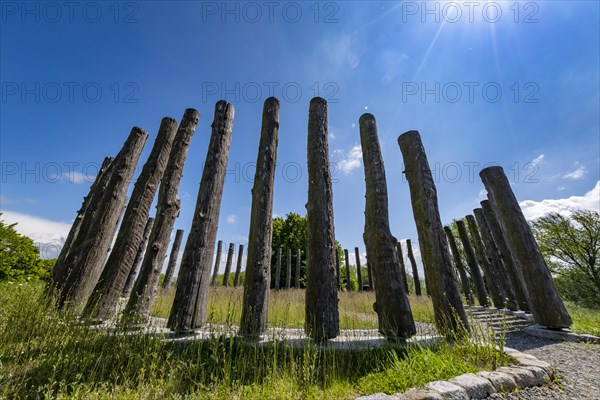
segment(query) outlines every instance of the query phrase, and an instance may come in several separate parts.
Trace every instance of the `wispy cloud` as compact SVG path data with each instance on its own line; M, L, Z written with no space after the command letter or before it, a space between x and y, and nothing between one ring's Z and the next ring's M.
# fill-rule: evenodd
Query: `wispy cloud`
M532 160L531 159L531 163L538 165L542 163L542 162L545 158L545 156L544 154L540 154L540 155Z
M526 200L521 202L520 205L526 219L531 220L541 217L552 212L556 212L564 215L568 215L576 210L585 209L600 211L600 181L598 181L593 189L581 196L573 196L562 199L547 199L540 201Z
M237 215L233 214L226 216L226 222L229 224L234 224L236 223L238 219Z
M334 150L334 154L340 155L341 159L337 163L338 168L343 174L347 174L351 173L354 169L360 168L362 160L362 150L360 145L354 145L350 150L346 152L342 150L338 149Z
M344 65L349 65L352 69L356 69L360 63L360 59L356 53L352 49L351 37L346 34L342 34L335 37L326 39L322 44L322 49L329 57L331 61L339 66Z
M563 179L569 179L578 180L583 178L587 172L587 170L585 166L581 166L575 170L564 175L563 174Z

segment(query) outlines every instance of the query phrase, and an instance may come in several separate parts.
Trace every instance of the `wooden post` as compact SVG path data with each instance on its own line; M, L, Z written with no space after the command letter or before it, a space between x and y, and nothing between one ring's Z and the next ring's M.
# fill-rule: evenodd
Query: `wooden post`
M191 331L204 325L206 318L209 286L211 279L211 268L218 227L219 218L222 196L232 136L234 117L234 106L225 101L221 100L216 103L210 138L199 188L193 219L183 255L173 304L167 324L170 329L178 333Z
M307 214L308 225L307 252L307 278L305 300L305 310L306 320L305 327L307 335L317 342L323 342L337 336L339 332L339 322L337 288L335 281L335 256L336 248L333 213L333 197L329 159L328 142L327 109L327 103L323 98L316 97L311 100L309 112L307 157L308 161L308 191Z
M274 289L279 291L280 287L281 265L282 254L282 250L280 246L278 249L276 264L276 269L275 278Z
M371 264L368 260L368 257L366 265L368 274L368 280L369 290L374 290L375 288L373 274Z
M172 281L177 262L178 255L182 240L184 232L182 229L177 229L173 245L171 251L168 265L162 287L166 289L170 288Z
M161 273L168 248L171 233L176 219L179 215L181 202L178 196L178 191L191 139L194 133L200 117L199 112L194 109L186 109L176 134L163 177L160 184L155 221L150 235L148 247L144 256L139 275L124 312L134 323L144 323L149 319L150 310L155 298Z
M444 230L448 239L449 246L454 259L454 264L459 274L466 300L468 305L473 305L474 303L473 297L470 288L469 280L464 267L458 248L455 238L450 227L446 226L445 225Z
M503 298L502 305L496 307L501 308L507 308L511 310L519 310L515 299L516 297L509 279L507 271L494 239L489 225L481 208L473 209L476 220L479 226L483 241L487 252L487 256L492 266L493 275L499 284Z
M344 249L345 258L346 272L346 288L348 292L354 291L353 290L351 280L350 268L348 250Z
M417 131L409 131L399 136L398 141L404 160L406 176L409 186L414 217L417 228L422 258L434 307L436 325L440 333L447 335L461 335L463 327L468 332L469 327L467 318L452 269L447 240L441 222L437 199L437 194L435 185L420 136Z
M143 239L143 232L155 194L166 167L170 152L177 129L177 122L173 118L165 117L161 122L159 130L150 154L136 182L129 202L125 211L119 231L112 250L105 264L99 279L87 303L84 311L86 315L101 319L108 319L114 316L117 304L133 265L139 247Z
M524 311L529 311L527 290L521 272L516 265L515 260L507 243L506 238L502 231L501 226L494 209L488 200L480 202L482 209L491 231L492 235L501 255L502 260L508 273L510 283L515 295L515 299L519 308Z
M360 260L360 256L358 247L355 247L355 256L357 272L358 290L359 291L363 291L364 287L363 288L362 273Z
M237 258L237 262L235 275L234 282L234 286L237 287L240 285L241 271L242 266L244 249L244 245L240 244L239 247Z
M229 277L233 260L233 256L235 248L235 247L234 243L230 243L227 257L226 262L225 273L224 271L223 281L222 285L225 287L229 287Z
M478 261L484 272L490 295L495 307L500 308L504 308L504 302L505 294L500 284L500 280L496 277L494 269L487 257L479 229L473 215L467 215L466 218Z
M218 274L221 261L222 249L222 242L223 241L219 240L217 245L217 249L216 256L214 262L212 277L211 281L210 286L215 287L217 286Z
M404 258L400 241L396 241L396 247L399 264L401 275L403 279L403 283L405 291L407 295L409 294L408 279L408 278L404 261Z
M266 330L267 324L271 277L272 233L272 215L274 182L278 141L280 103L278 99L271 97L264 102L262 117L262 124L252 194L252 200L246 271L242 311L240 326L240 334L253 337L257 337Z
M57 289L61 290L66 280L69 269L67 264L64 262L69 252L72 248L73 243L80 233L84 239L87 232L80 232L81 226L90 225L84 222L84 218L90 220L94 217L98 203L102 196L110 179L111 173L111 167L114 157L105 157L101 166L88 194L84 199L81 207L71 227L67 237L59 254L52 272L52 278L49 286L52 289Z
M507 179L502 167L487 167L480 172L480 176L493 203L504 235L513 254L518 267L522 272L527 286L529 305L533 313L534 319L538 324L553 328L567 328L572 324L572 320L563 303L553 282L552 277L533 235Z
M359 120L361 143L366 187L365 222L363 238L368 256L368 262L370 266L377 286L375 291L376 299L374 309L378 315L379 332L387 337L409 337L417 333L400 269L396 247L397 240L391 233L389 225L387 185L384 164L379 143L375 117L367 113L361 116ZM358 247L354 249L359 260Z
M463 248L470 271L472 279L473 280L478 301L481 306L488 307L489 305L486 290L476 257L463 220L458 220L456 223Z
M407 250L407 254L411 265L413 276L414 283L415 287L415 294L418 296L422 296L421 285L415 258L414 257L413 250L411 242L411 238L406 240Z
M296 289L300 289L301 266L301 250L297 248L296 255L296 260L295 281L295 287Z
M143 235L143 239L141 244L137 251L133 266L129 274L121 296L121 297L128 298L133 288L134 283L140 267L143 260L143 256L146 250L149 238L152 228L154 222L154 218L149 217L145 226Z
M104 186L103 191L91 200L95 203L88 206L95 211L90 219L84 218L79 229L79 233L73 242L71 249L65 258L63 263L67 266L64 283L60 292L58 302L59 307L69 304L76 308L85 304L99 278L125 206L127 191L148 135L142 128L134 127L131 132L123 147L110 166L111 172L107 176L108 180Z
M286 277L286 289L290 289L291 285L291 248L287 248L286 259L287 266Z

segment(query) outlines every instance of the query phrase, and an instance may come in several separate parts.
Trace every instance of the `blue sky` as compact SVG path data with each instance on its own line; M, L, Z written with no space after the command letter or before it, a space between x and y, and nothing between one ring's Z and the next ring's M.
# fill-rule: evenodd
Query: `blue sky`
M1 208L5 221L19 221L22 229L39 242L61 242L104 156L117 154L132 126L144 127L150 134L138 171L149 152L162 116L180 119L186 107L197 108L202 116L192 142L180 188L182 211L174 227L189 231L209 136L215 102L222 98L234 104L236 110L229 164L221 209L218 238L228 243L247 241L253 175L259 139L262 103L271 94L281 100L278 166L275 185L274 213L281 216L291 211L304 214L307 195L306 144L309 100L317 94L329 100L329 148L333 169L336 236L345 248L363 247L364 177L357 120L364 111L376 116L387 175L391 227L395 237L417 239L397 136L410 129L420 130L436 180L443 223L470 213L485 196L478 172L488 162L503 165L528 216L574 207L599 208L600 148L599 5L596 1L492 2L271 2L147 2L79 2L76 7L60 2L2 2L0 66L2 89L0 118Z

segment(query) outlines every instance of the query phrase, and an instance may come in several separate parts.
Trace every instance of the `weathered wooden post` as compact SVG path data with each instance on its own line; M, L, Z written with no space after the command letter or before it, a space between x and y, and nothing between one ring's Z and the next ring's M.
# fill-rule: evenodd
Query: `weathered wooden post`
M478 301L481 306L488 307L489 305L485 286L474 251L463 220L458 220L456 223L468 266L473 280Z
M501 289L501 295L503 296L502 305L496 307L501 308L507 308L510 310L518 310L518 307L515 295L505 266L492 234L490 227L481 208L478 208L473 210L475 217L480 228L480 230L487 254L487 257L492 266L493 275L497 280Z
M158 288L158 284L174 223L180 212L180 200L178 196L179 185L183 174L183 170L191 139L195 131L200 116L198 111L190 108L185 111L175 137L165 170L160 184L155 221L150 235L148 247L144 256L139 275L134 285L133 291L125 308L124 313L135 323L145 323L149 317L150 310Z
M296 257L296 261L295 282L295 287L296 289L300 289L301 266L301 250L297 248Z
M109 181L111 173L111 167L114 157L105 157L87 196L83 200L82 205L69 231L68 235L55 263L52 273L52 278L50 284L50 289L61 289L66 280L68 270L68 266L64 262L69 252L72 248L73 243L79 234L86 235L87 233L80 232L81 225L85 225L84 219L93 219L96 211L95 208L102 196Z
M407 255L411 264L412 271L415 288L415 293L418 297L422 295L420 280L416 263L411 242L411 238L406 240L407 251Z
M181 229L177 229L175 237L169 259L168 265L162 287L167 289L171 286L173 277L177 262L177 260L184 232L185 231Z
M282 253L282 249L280 246L278 249L276 264L276 269L274 287L275 291L280 289L280 285L281 265Z
M230 243L227 257L226 261L226 265L223 277L223 281L222 285L225 287L229 287L229 277L233 260L233 256L235 248L235 247L234 243Z
M358 290L359 291L363 291L364 287L363 288L362 273L360 258L360 255L358 247L355 247L355 256L357 272Z
M305 327L307 335L319 343L338 336L339 331L339 322L337 288L335 281L335 257L336 247L333 214L333 197L329 159L328 144L327 103L323 98L315 97L310 102L308 130L308 176L309 180L308 191L307 216L308 223L307 276L305 303L306 322Z
M353 290L351 280L351 278L349 260L348 250L344 249L345 258L346 274L346 288L348 292L354 291Z
M286 257L287 270L286 271L286 289L290 289L291 285L291 248L287 248Z
M541 253L529 226L524 216L502 168L498 167L487 167L480 172L480 176L493 203L503 232L517 264L524 276L527 287L529 304L533 313L534 319L538 324L553 328L567 328L572 324L572 320L563 303L554 284L549 270Z
M257 337L267 329L268 307L271 279L272 223L273 193L278 141L280 103L278 99L271 97L264 102L262 117L262 124L252 194L252 201L247 260L242 311L240 326L240 334L253 337ZM296 277L300 277L298 271Z
M140 267L143 260L143 256L146 250L149 238L153 225L154 221L154 217L149 217L144 228L143 239L137 251L135 259L122 292L121 297L128 298L133 288L134 283Z
M363 237L368 257L368 263L371 268L377 287L375 291L376 299L374 309L378 315L379 332L388 337L409 337L417 333L400 269L396 247L397 240L391 233L389 225L387 186L384 164L379 143L375 117L367 113L361 116L359 120L361 143L366 186L365 223ZM355 248L358 266L360 256L357 248Z
M500 280L496 276L494 269L487 257L478 226L473 215L467 215L466 218L478 261L484 272L492 301L495 307L500 308L504 308L504 302L505 294L500 284Z
M234 117L234 106L225 101L221 100L216 103L210 138L201 179L192 223L183 254L174 300L167 324L170 329L179 333L191 331L205 324L213 254L217 233L222 196L232 136Z
M234 286L237 287L240 285L241 272L243 259L244 245L240 244L239 247L237 258L237 262L235 275L234 282Z
M405 291L408 296L409 292L408 281L408 276L407 276L402 247L400 241L396 241L396 248L399 264L401 275L403 278L403 282Z
M517 266L505 237L502 231L501 226L495 211L488 200L480 202L485 217L491 232L493 238L499 250L503 262L508 273L508 277L510 281L519 308L524 311L529 311L528 298L528 294L522 274Z
M91 217L83 219L77 236L74 240L70 250L64 260L66 267L64 281L59 294L58 303L59 307L69 304L76 308L84 304L91 293L99 278L125 206L127 190L148 135L142 128L134 127L121 150L111 164L107 182L102 193L93 199L89 207L95 211Z
M452 255L454 259L454 264L459 274L466 300L468 305L473 305L474 303L473 297L470 289L470 285L468 277L466 273L465 268L462 262L461 256L454 236L450 227L446 226L445 225L444 230L446 234Z
M435 185L420 136L417 131L409 131L399 136L398 141L404 160L406 176L409 186L414 217L417 228L421 253L433 303L436 323L439 332L448 335L460 335L463 328L468 331L469 327L467 318L458 289L456 280L453 273L447 241L440 218Z
M210 286L215 287L217 286L218 274L219 269L221 261L222 249L222 242L220 239L217 244L217 248L216 257L215 256L213 271Z
M150 154L135 184L116 239L112 250L105 264L99 279L94 288L85 308L84 313L95 318L106 319L113 317L116 311L117 304L133 265L137 251L143 239L143 232L155 194L166 167L170 152L177 129L177 122L173 118L165 117L161 122L159 130Z

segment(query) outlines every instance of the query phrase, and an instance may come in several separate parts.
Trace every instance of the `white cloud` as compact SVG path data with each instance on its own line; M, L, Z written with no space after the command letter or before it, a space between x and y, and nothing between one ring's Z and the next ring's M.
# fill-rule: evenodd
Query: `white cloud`
M594 188L582 196L573 196L562 199L547 199L540 201L526 200L521 202L520 205L526 219L531 220L541 217L552 212L556 212L564 215L568 215L576 210L585 209L600 211L600 181L597 182Z
M581 166L575 170L564 175L563 174L563 179L572 179L576 180L581 179L584 177L587 172L587 170L585 166Z
M0 218L7 224L17 223L15 230L19 233L32 239L40 249L40 255L45 258L55 258L62 247L71 227L69 223L53 221L21 213L3 210Z
M324 51L335 64L340 65L348 64L353 69L357 68L360 62L360 59L352 49L351 39L349 35L342 34L334 38L327 38L322 44L322 48Z
M238 219L237 215L233 214L226 216L226 222L229 224L234 224L236 223Z
M360 168L362 159L362 150L360 145L354 145L347 153L338 149L334 150L334 154L340 154L343 158L337 162L337 166L342 173L347 174L351 173L355 169Z
M1 195L0 196L0 204L10 204L12 203L12 199L8 198L7 196Z
M93 182L93 181L95 177L89 177L79 172L74 171L70 171L62 174L62 178L65 179L71 183L80 184L88 182Z
M535 164L539 166L539 164L541 164L545 157L545 155L543 154L541 154L530 162L533 164Z

